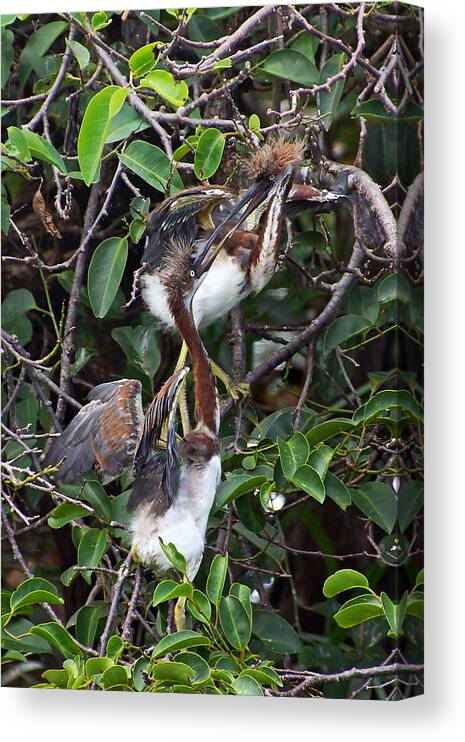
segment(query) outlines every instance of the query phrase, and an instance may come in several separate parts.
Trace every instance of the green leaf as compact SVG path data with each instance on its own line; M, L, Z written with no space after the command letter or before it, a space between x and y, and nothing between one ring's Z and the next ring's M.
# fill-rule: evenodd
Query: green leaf
M223 482L221 482L217 490L215 500L216 508L222 507L237 498L260 487L261 484L266 480L266 476L251 476L247 474L232 474Z
M255 113L254 113L250 115L249 119L248 126L250 130L255 132L259 130L261 128L261 124L259 116Z
M229 58L225 58L218 60L212 69L213 71L217 71L223 69L227 69L232 67L232 62L231 58L227 57Z
M350 314L338 318L330 325L326 331L324 341L324 349L325 353L329 353L347 340L367 330L371 327L371 322L364 317L354 314Z
M113 661L107 657L90 657L86 662L85 666L86 674L89 679L93 679L96 675L100 675L107 669L113 665Z
M177 660L175 661L160 661L153 665L151 672L153 679L160 682L168 681L186 684L189 684L195 674L194 669L189 665Z
M18 335L16 324L19 318L20 319L29 311L36 308L36 302L31 292L26 289L16 289L9 292L2 303L2 326L5 330L14 334Z
M84 605L77 611L76 616L75 631L77 639L83 644L88 647L92 647L96 636L100 615L100 611L99 607L90 605Z
M410 417L419 422L422 420L422 411L420 405L408 391L404 390L384 390L377 393L364 405L354 412L353 417L353 422L357 424L371 422L375 420L379 415L385 416L393 409L399 408Z
M327 578L323 586L323 593L327 598L331 598L340 593L346 590L354 588L369 588L369 583L366 577L361 573L355 570L349 569L342 569Z
M129 230L129 235L131 240L134 244L138 244L146 229L146 224L144 220L139 219L135 219L130 223Z
M94 30L98 30L105 27L111 23L111 19L106 12L100 11L93 14L91 19L91 23Z
M177 108L184 105L189 95L189 90L185 81L176 81L172 74L164 70L156 70L151 72L140 81L140 87L148 88L153 90L174 107Z
M70 371L70 375L73 376L77 375L85 366L91 358L97 355L97 351L92 348L88 348L81 346L76 349L76 351L73 363L71 364Z
M81 493L81 498L87 501L93 508L97 517L109 524L112 519L112 512L110 500L104 489L98 480L88 479Z
M375 324L378 318L380 309L379 302L377 294L373 288L369 286L356 286L351 293L348 302L348 309L350 313L360 316L365 317L371 324Z
M19 90L22 91L31 71L36 69L44 54L68 25L65 21L55 21L42 26L37 30L32 32L28 39L24 48L21 53L19 64Z
M293 627L284 619L279 615L266 610L254 610L253 617L253 634L257 636L271 651L280 654L293 654L300 651L302 647L301 640Z
M161 360L158 339L158 333L156 328L153 324L149 327L143 326L139 326L135 328L127 326L114 328L111 332L112 338L120 345L128 360L139 368L151 379L158 368Z
M308 465L315 469L322 479L324 480L328 470L329 465L334 454L334 450L326 445L321 445L311 451L308 460Z
M165 544L162 538L159 536L160 545L165 555L172 565L179 573L184 575L186 571L186 561L184 555L180 553L174 544L170 542Z
M409 303L411 296L411 287L404 275L398 273L394 273L387 276L381 280L377 287L377 293L378 299L381 304L397 301L407 304Z
M279 438L277 440L278 447L280 455L281 466L284 474L288 479L292 479L297 469L306 463L309 455L309 446L306 438L301 432L295 432L286 442Z
M340 433L343 433L356 426L352 420L345 418L333 418L333 419L325 421L311 428L305 435L311 450L318 444Z
M108 546L107 541L108 533L107 529L89 528L84 534L80 540L77 553L79 566L85 566L94 567L98 566ZM90 571L81 572L83 577L90 584Z
M71 521L91 515L90 511L78 504L67 502L65 502L58 505L52 512L47 521L50 528L55 529L59 529Z
M181 652L176 656L175 661L184 663L182 665L188 665L193 671L193 675L191 675L191 680L192 684L202 684L208 681L210 677L210 668L206 661L196 653L190 652Z
M10 601L10 606L11 612L15 612L27 606L34 604L43 602L56 605L60 605L64 603L63 599L59 596L54 585L47 580L43 578L32 577L21 583L15 591L11 594Z
M123 106L112 118L110 123L109 130L105 143L107 144L116 142L127 138L135 132L142 132L150 126L126 101Z
M122 653L124 649L124 643L120 637L116 635L112 635L108 641L106 651L106 656L112 660L113 662L117 662Z
M415 584L415 586L423 585L424 583L424 569L422 568L418 573L416 577Z
M242 696L263 696L263 692L257 680L248 674L241 674L240 676L234 679L231 685L236 694Z
M408 527L423 506L423 486L420 481L412 480L403 482L399 488L397 506L398 504L398 525L402 534Z
M172 168L170 160L164 152L158 147L147 142L139 141L135 141L130 143L124 153L117 155L123 164L156 189L164 193L168 185L168 181L172 173ZM178 173L175 170L171 182L177 191L184 187Z
M49 622L33 626L30 630L30 634L37 636L43 639L60 652L66 659L71 659L77 655L82 655L82 651L66 629L56 622Z
M14 35L12 31L8 29L2 29L1 34L1 88L5 87L9 78L10 69L14 59L14 51L13 47Z
M67 45L71 50L78 63L80 70L83 72L88 65L90 61L90 53L86 47L79 43L79 42L67 39L66 42Z
M195 619L203 623L209 624L211 617L211 604L207 596L201 590L194 589L192 599L188 601L188 609Z
M68 685L69 677L67 669L61 669L55 670L51 669L46 671L42 673L42 677L46 679L48 683L58 688L67 689Z
M308 465L305 465L298 468L291 481L299 488L304 491L319 502L323 503L325 496L325 487L320 475L315 469Z
M129 66L135 78L138 78L150 72L156 65L158 61L159 55L156 50L159 45L160 47L160 42L154 42L141 47L136 50L129 59Z
M324 481L325 489L327 496L335 502L341 509L346 510L351 503L350 493L348 489L341 479L336 476L332 473L328 471Z
M111 690L118 691L123 690L127 691L132 690L129 683L128 673L124 667L120 665L114 665L105 670L99 678L98 681L98 685L107 691Z
M251 591L250 586L235 582L231 586L229 594L237 598L241 603L244 608L250 619L252 618L251 595Z
M67 169L64 160L54 146L45 139L34 132L23 129L21 131L25 139L27 146L32 157L50 164L56 166L61 173L67 174Z
M360 485L358 489L351 489L351 495L352 501L364 514L388 533L391 533L395 525L397 517L397 501L392 487L386 483L378 481Z
M206 636L194 631L184 630L186 631L179 631L163 637L153 650L151 657L154 659L176 651L190 647L199 646L210 646L210 640Z
M127 238L110 237L99 244L92 257L88 271L88 295L94 315L98 318L105 317L117 293L126 266L128 251L128 245Z
M333 617L338 625L342 628L351 628L364 622L383 615L383 611L378 599L372 595L360 595L346 602Z
M215 606L219 606L227 574L228 562L228 556L226 555L217 554L212 561L206 585L206 591L210 600Z
M424 618L424 596L423 592L415 591L409 595L406 611L409 615L411 615L421 620L425 619Z
M390 627L389 635L398 638L402 633L402 627L407 607L408 595L408 591L405 591L399 603L395 605L385 592L381 592L380 596L385 616Z
M377 98L373 98L363 102L358 105L352 110L351 115L357 117L363 117L369 119L389 122L398 121L419 121L423 119L423 107L412 101L408 103L402 113L397 115L386 111L382 101Z
M112 119L121 108L129 90L114 85L110 85L94 95L88 103L81 126L78 139L78 158L81 171L87 186L99 178L102 151L109 133Z
M156 606L162 603L182 596L191 598L193 593L193 589L191 584L186 582L178 583L173 580L162 580L156 587L153 596L152 605Z
M250 641L252 626L251 617L247 612L238 598L231 595L221 598L219 614L221 626L224 634L229 643L236 649L244 649Z
M319 77L318 71L312 61L299 51L292 49L282 49L273 52L262 64L262 69L273 76L285 80L297 83L306 87L310 87L318 83Z
M283 683L278 674L271 668L265 665L262 665L258 668L248 668L240 673L239 677L250 677L256 680L261 685L270 685L282 687Z
M213 176L217 170L221 162L225 144L225 138L221 131L215 128L207 128L202 134L199 139L196 149L194 161L194 170L196 177L200 180L205 180Z
M341 79L334 83L329 91L324 91L317 93L316 99L318 111L324 127L327 132L330 129L334 115L339 105L343 91L345 80ZM326 61L321 69L319 83L323 84L330 78L339 73L344 64L345 58L345 54L335 54Z

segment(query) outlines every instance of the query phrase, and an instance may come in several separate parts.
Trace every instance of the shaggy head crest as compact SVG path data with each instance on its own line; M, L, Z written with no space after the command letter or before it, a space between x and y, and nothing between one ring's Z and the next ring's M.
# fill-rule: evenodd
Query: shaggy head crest
M248 174L255 180L279 176L284 173L288 166L297 163L302 159L305 148L305 142L301 139L292 140L282 135L281 135L266 142L253 156L247 166Z

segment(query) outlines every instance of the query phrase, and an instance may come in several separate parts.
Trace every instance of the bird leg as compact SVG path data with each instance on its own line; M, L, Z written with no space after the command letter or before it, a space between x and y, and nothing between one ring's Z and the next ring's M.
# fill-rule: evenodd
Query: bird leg
M246 383L235 383L228 374L217 364L214 361L210 360L212 370L216 377L221 381L225 388L228 395L231 397L234 402L237 402L248 397L250 393L250 385Z
M180 411L182 427L184 437L191 429L188 409L186 389L186 381L184 380L181 385L177 397ZM176 364L175 371L177 371L185 366L188 350L187 345L183 339L180 353Z
M177 631L181 631L186 629L186 616L185 611L186 597L182 596L177 599L175 606L174 613L174 618L175 626Z

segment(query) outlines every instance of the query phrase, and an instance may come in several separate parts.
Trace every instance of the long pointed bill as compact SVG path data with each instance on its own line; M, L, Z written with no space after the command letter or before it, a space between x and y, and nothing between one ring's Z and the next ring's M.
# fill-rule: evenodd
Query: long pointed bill
M194 262L193 268L198 279L208 271L218 254L223 245L240 225L258 208L268 195L273 184L267 179L263 179L253 184L239 201L230 213L214 231L207 241L203 249ZM232 222L235 222L226 232L222 231ZM216 243L219 232L223 233L221 239ZM240 214L238 220L235 218ZM214 245L213 250L209 249Z

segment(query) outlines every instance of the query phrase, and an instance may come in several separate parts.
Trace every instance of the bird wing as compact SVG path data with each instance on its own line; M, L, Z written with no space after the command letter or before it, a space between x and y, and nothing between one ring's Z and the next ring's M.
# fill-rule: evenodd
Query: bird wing
M167 199L150 214L148 225L148 233L142 261L150 271L159 267L164 257L167 239L174 231L177 237L187 237L191 239L196 236L202 221L202 212L214 207L219 201L232 197L228 190L222 188L201 186L183 191Z
M124 380L102 384L94 388L88 396L90 402L82 408L64 431L54 441L46 457L46 465L56 465L63 460L55 476L56 481L67 483L79 480L97 462L106 473L114 476L120 474L125 469L132 467L135 450L142 430L143 422L141 391L141 383L137 380Z
M131 511L144 502L150 501L152 514L158 516L164 513L174 500L178 489L180 473L180 461L176 437L176 411L173 407L179 386L188 372L189 368L182 368L170 377L161 388L148 410L145 417L143 431L134 458L135 480L127 508ZM163 425L168 419L166 449L153 449L153 445L161 438Z

